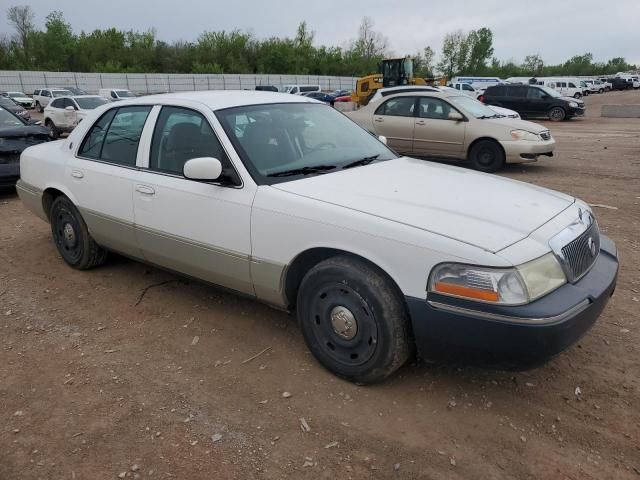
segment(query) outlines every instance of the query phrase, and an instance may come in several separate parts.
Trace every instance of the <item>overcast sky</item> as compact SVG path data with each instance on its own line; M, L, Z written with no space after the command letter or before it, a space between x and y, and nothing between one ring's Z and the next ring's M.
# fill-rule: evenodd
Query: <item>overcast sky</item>
M54 9L61 10L76 32L112 27L139 30L155 28L159 38L169 41L180 40L193 41L204 30L248 30L258 37L293 36L299 22L305 19L315 34L315 44L344 46L355 37L362 16L366 14L374 20L375 28L387 37L392 51L397 54L414 53L429 45L439 52L444 34L459 29L467 30L488 27L493 31L495 55L503 60L512 59L519 63L529 53L540 53L546 63L559 63L576 54L592 52L597 62L621 55L631 63L640 64L640 0L482 0L435 1L431 0L360 1L352 0L258 0L182 0L178 2L166 0L110 0L105 2L92 0L8 0L5 5L24 3L31 5L36 13L36 23L41 27L47 14ZM2 31L9 31L6 21Z

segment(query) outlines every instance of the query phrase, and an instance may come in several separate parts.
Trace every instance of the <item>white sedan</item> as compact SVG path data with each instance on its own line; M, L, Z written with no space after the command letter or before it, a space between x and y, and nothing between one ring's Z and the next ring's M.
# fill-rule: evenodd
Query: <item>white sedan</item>
M70 132L93 110L98 107L110 103L100 96L88 95L73 96L63 97L53 99L44 109L44 125L51 129L53 138L58 138L61 133L66 132Z
M18 192L26 207L50 224L55 245L64 262L77 269L88 269L106 262L109 250L237 291L295 313L308 348L327 369L354 382L369 383L385 379L409 359L416 345L423 357L435 358L440 350L483 352L487 360L525 365L538 364L568 347L590 329L615 289L618 267L615 244L600 232L588 205L570 196L512 180L397 155L384 144L334 109L304 97L272 93L217 91L160 95L113 103L96 109L64 140L32 147L23 152Z

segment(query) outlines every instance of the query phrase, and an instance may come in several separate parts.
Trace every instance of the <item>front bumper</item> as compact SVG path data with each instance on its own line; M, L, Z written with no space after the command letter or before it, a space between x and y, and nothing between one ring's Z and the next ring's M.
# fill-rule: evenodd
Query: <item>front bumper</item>
M568 112L568 117L579 116L584 116L586 111L586 108L584 107L580 108L570 108Z
M31 109L35 108L34 107L34 102L32 101L17 101L15 102L24 108Z
M569 347L590 329L604 308L615 289L618 271L618 262L615 244L607 236L601 236L601 252L588 274L574 284L567 284L542 298L527 305L512 307L489 305L480 306L474 302L454 299L440 295L429 295L428 300L410 297L406 298L410 313L418 351L422 357L433 359L443 358L484 363L501 366L527 368L538 366Z
M506 159L506 163L516 163L536 161L539 156L547 156L552 157L556 145L555 141L552 137L550 140L542 141L502 141L501 143L505 151Z
M14 163L4 164L0 163L0 186L11 186L15 185L20 176L20 172L19 163Z

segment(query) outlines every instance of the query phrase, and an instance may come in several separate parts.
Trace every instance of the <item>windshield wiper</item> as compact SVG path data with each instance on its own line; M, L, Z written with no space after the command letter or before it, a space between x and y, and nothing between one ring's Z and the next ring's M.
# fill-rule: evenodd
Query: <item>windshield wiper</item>
M380 155L381 154L376 154L371 156L365 157L347 164L342 167L342 169L346 169L351 168L358 166L362 166L367 165L376 160Z
M497 114L493 114L495 115L486 116L488 115L483 115L479 117L476 118L480 119L486 119L495 118L499 118L501 117Z
M273 173L266 175L269 177L282 177L298 175L305 175L324 172L338 168L334 165L318 165L316 166L307 166L300 168L281 171Z

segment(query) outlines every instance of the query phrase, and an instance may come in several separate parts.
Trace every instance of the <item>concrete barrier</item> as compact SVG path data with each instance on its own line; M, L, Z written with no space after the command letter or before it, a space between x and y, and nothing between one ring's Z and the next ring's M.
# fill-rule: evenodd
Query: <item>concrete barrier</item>
M602 117L619 118L640 118L640 104L633 104L631 105L603 105L601 115Z

